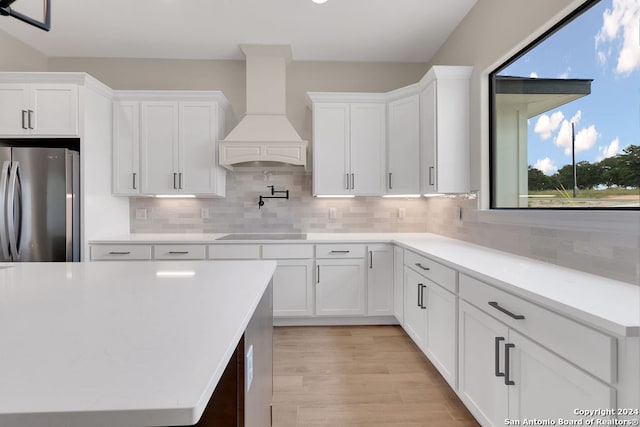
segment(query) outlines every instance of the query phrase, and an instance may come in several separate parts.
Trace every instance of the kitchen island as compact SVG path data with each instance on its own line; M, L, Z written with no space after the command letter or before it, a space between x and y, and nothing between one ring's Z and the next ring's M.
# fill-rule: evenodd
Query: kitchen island
M200 419L210 399L232 360L243 368L246 409L240 418L246 417L248 426L252 417L268 416L271 391L271 279L276 267L275 261L203 261L183 262L166 261L162 262L70 263L22 263L0 265L0 426L148 426L193 425Z

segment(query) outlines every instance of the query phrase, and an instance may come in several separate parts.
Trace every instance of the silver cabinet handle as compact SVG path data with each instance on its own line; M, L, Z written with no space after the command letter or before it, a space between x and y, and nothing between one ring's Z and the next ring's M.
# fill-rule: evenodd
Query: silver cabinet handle
M392 189L392 174L390 171L388 174L388 185L389 189Z
M132 187L133 189L137 189L136 179L137 177L137 173L135 172L133 172L132 177Z
M32 114L35 112L32 110L28 110L28 128L30 129L34 129L32 125Z
M504 381L505 385L515 385L515 382L511 380L510 375L510 349L512 348L516 348L514 344L508 343L510 344L505 344L505 370L504 368L505 373L505 377Z
M346 254L351 252L348 250L331 250L330 253L333 254Z
M317 282L319 285L320 281L320 267L321 266L317 265Z
M417 305L418 307L422 307L421 296L421 291L423 284L419 283L418 284L417 293L418 291L417 300Z
M131 253L130 251L110 251L109 254L112 255L127 255Z
M176 189L177 189L176 178L177 180L177 173L174 172L173 175L173 188Z
M494 373L496 377L503 377L505 376L504 372L500 372L500 359L499 355L500 349L500 343L506 339L503 337L495 337L495 364Z
M425 271L429 271L430 269L431 268L427 267L424 266L420 263L415 263L416 266Z
M434 185L433 178L433 173L435 168L432 166L430 166L428 171L429 177L429 185L433 186Z
M349 173L345 174L345 189L349 190L350 188L350 184Z
M499 306L498 302L493 301L489 302L488 303L488 304L503 313L514 319L519 320L525 319L525 315L519 315L515 314L504 308Z
M369 268L371 269L373 268L373 264L372 251L369 251Z
M419 284L421 285L420 290L420 307L421 309L425 309L427 308L424 304L424 291L427 287L427 286L423 284Z
M355 189L355 184L354 173L352 173L351 176L351 188L352 190Z
M21 110L22 114L22 129L28 129L27 124L26 125L27 120L26 116L27 114L27 110Z
M187 254L190 252L188 251L170 251L167 253L172 254L183 254L181 255Z
M179 180L178 181L179 183L178 188L181 189L183 188L182 179L182 177L183 175L181 171L180 173L178 173Z

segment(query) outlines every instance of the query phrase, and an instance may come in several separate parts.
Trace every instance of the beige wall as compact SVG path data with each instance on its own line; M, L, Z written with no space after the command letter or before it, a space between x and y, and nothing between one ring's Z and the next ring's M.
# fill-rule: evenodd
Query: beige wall
M87 72L114 89L121 90L221 90L229 100L231 108L227 113L226 132L230 131L245 113L245 61L185 60L103 58L49 58L49 71L78 71ZM306 91L334 91L377 92L386 91L417 82L427 70L425 63L361 63L339 62L300 62L294 61L287 67L287 114L293 125L303 138L309 139L311 131L310 114L306 106Z
M483 207L488 207L488 131L488 83L487 75L502 63L540 35L572 10L578 7L585 0L479 0L431 60L431 65L473 65L474 69L471 84L471 171L472 189L481 191L480 197Z
M0 30L0 71L46 71L48 66L48 60L46 56L40 52L34 49L30 46L18 40L4 31Z

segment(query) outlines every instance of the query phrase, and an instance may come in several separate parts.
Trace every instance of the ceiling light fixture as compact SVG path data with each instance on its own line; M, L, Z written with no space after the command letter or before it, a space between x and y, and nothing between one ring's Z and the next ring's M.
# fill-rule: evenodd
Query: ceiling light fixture
M318 4L323 4L327 2L327 0L311 0L315 3Z
M155 195L156 198L195 198L196 196L197 195L189 194L158 194L160 195Z

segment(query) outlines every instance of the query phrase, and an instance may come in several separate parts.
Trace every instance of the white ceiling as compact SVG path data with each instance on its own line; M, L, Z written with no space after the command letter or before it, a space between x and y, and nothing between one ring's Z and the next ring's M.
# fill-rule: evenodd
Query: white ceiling
M294 60L425 62L431 58L477 0L328 0L326 4L318 5L307 0L52 0L52 28L49 34L8 17L0 17L0 28L49 56L215 59L245 59L237 45L244 43L261 44L291 44ZM42 0L18 0L12 5L16 10L28 8L35 4L42 8Z

